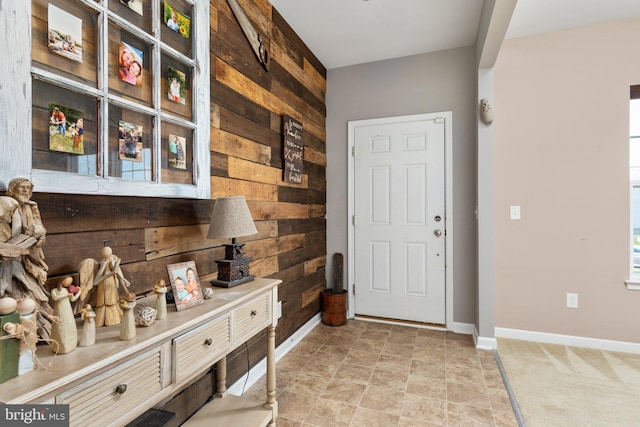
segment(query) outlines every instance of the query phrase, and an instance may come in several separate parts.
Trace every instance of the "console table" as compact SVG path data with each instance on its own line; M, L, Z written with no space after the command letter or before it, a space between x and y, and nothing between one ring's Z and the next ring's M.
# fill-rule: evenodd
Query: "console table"
M198 418L206 417L206 425L274 425L277 417L277 403L275 397L275 329L277 321L278 280L258 278L252 281L229 289L214 288L215 296L202 304L179 312L169 305L167 319L155 321L150 327L136 327L137 337L127 341L119 340L119 326L96 328L96 344L88 347L78 347L71 353L55 356L48 347L39 347L36 353L39 359L49 369L37 369L3 383L0 388L0 402L11 404L20 403L69 404L70 424L80 426L102 425L122 426L160 402L177 394L218 362L217 388L215 398L187 422L198 426ZM267 391L266 402L249 402L244 398L226 395L226 355L267 327ZM154 307L154 296L138 300L138 304Z

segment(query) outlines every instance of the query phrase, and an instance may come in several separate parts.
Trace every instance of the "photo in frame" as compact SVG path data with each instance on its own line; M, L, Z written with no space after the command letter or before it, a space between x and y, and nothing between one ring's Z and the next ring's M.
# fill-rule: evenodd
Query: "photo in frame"
M142 157L143 150L142 149L142 144L143 126L138 125L119 120L118 140L119 148L119 159L136 162L142 162L143 158Z
M126 5L128 8L142 16L143 16L143 8L142 1L144 0L120 0L120 3Z
M182 169L186 169L186 138L178 135L169 134L169 143L168 166L171 168Z
M84 154L83 136L84 132L83 119L83 112L75 109L58 104L52 103L49 106L49 150L54 151L76 154Z
M168 70L168 82L169 84L168 99L174 102L179 103L184 105L185 101L184 94L185 96L186 77L185 73L175 69L169 65Z
M194 261L188 261L179 263L167 265L167 270L176 306L177 311L179 311L204 303L204 299L201 285L199 279Z
M121 41L119 48L119 69L118 71L120 79L125 82L135 86L142 86L143 58L143 52L140 50L126 43Z
M74 61L82 63L82 20L79 18L49 3L48 8L48 49L52 52Z
M164 4L164 22L168 28L180 34L185 38L189 38L190 33L191 19L187 16L181 13L172 7L169 3L165 1Z

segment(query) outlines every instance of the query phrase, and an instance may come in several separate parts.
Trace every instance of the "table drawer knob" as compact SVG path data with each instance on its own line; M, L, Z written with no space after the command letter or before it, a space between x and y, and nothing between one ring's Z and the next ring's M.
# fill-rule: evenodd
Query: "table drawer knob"
M121 395L125 393L127 389L127 385L125 384L118 384L115 389L115 391L116 393Z
M257 309L256 311L255 309L251 311L251 316L254 317L257 315Z
M212 340L211 338L207 338L204 342L204 343L206 346L210 346L212 344Z

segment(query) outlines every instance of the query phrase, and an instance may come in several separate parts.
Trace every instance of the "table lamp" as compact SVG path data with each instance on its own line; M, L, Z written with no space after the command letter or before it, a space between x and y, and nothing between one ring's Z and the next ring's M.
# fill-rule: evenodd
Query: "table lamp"
M243 253L244 243L237 243L235 238L254 234L258 232L255 226L244 196L236 196L232 197L222 197L215 200L211 218L209 231L207 237L209 239L232 238L231 244L224 244L225 250L225 259L215 260L218 265L218 278L211 282L211 286L230 288L254 279L253 275L249 275L249 264L250 258L245 258Z

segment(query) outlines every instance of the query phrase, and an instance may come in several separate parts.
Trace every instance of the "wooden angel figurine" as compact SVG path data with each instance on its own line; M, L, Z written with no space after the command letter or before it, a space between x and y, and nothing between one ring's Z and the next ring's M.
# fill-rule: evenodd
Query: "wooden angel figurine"
M136 305L136 298L135 293L128 293L128 295L120 301L120 307L124 314L121 322L120 333L120 340L128 340L134 338L136 334L134 312L133 310Z
M92 308L90 304L86 304L81 311L81 316L83 320L83 325L78 345L82 347L89 346L95 343L95 319L96 315Z
M69 288L73 281L72 277L68 276L59 281L58 287L51 290L51 298L54 302L54 315L57 319L53 322L51 333L51 345L54 351L59 354L65 354L74 350L77 345L77 329L71 303L76 301L80 296L80 289L75 289L75 293L70 292Z
M89 301L95 309L96 317L96 327L117 325L121 322L123 314L119 304L120 292L124 295L128 294L129 281L124 278L120 265L121 259L112 253L111 247L104 247L101 252L102 260L99 262L91 258L81 261L78 270L82 290L80 298L84 303L89 295Z
M155 308L157 312L156 320L161 320L165 319L167 315L166 296L168 289L164 280L160 279L154 284L153 291L157 296L155 303Z

